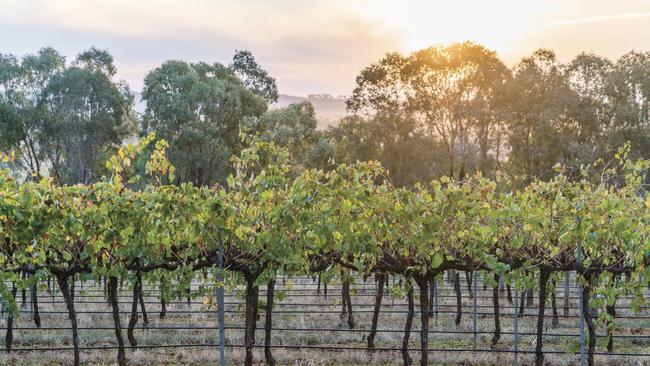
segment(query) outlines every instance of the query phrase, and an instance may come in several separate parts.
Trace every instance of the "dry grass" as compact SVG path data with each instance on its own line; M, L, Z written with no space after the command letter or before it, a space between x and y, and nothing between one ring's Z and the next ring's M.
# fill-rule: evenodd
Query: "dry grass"
M168 311L182 312L177 314L169 313L164 321L158 318L159 304L148 304L150 327L162 326L215 327L208 330L160 330L137 328L135 334L140 344L186 344L217 343L218 336L214 311L197 314L182 314L188 310L206 310L198 298L190 307L183 300L168 305ZM299 290L310 296L302 297L288 296L277 305L274 315L274 328L323 328L346 329L345 319L340 319L340 291L330 289L330 297L316 296L311 281L294 281L293 290ZM364 350L322 350L273 348L273 354L280 365L383 365L402 364L401 354L395 351L370 353ZM141 349L126 351L131 365L215 365L218 361L218 350L214 347L195 348ZM366 347L366 332L322 331L318 332L274 331L273 345L297 345ZM450 352L434 351L428 356L432 365L484 365L513 364L513 354L480 352ZM15 330L14 347L50 347L71 346L70 330ZM76 310L81 311L104 311L108 314L94 314L82 313L78 315L80 327L112 327L110 308L101 297L90 297L88 284L83 292L77 296ZM0 355L0 365L59 365L72 364L72 351L52 352L23 352ZM368 329L370 324L373 296L374 282L354 285L353 300L357 329ZM384 311L380 316L379 329L402 330L406 314L386 312L390 310L406 310L404 300L387 297L384 298ZM435 334L430 335L430 349L473 349L473 334ZM115 346L114 330L90 330L80 329L81 346ZM117 350L81 350L81 363L92 365L113 365ZM650 353L650 339L616 339L616 351ZM596 365L650 365L650 358L596 356ZM646 334L650 322L646 320L620 319L618 334ZM379 332L375 341L377 348L401 346L402 332ZM546 319L546 333L577 333L577 319L560 318L560 328L550 328L551 316ZM431 331L456 331L452 313L443 313L437 321L431 320ZM563 350L577 340L566 337L546 336L544 340L546 350ZM66 314L43 314L43 327L70 326ZM578 355L546 355L548 365L578 365ZM534 333L536 308L530 308L520 322L520 332ZM60 295L53 302L43 293L40 311L65 311ZM227 348L226 356L229 364L239 364L243 358L243 348ZM243 334L242 330L230 329L226 332L228 344L242 344ZM478 331L493 331L492 316L481 316L478 321ZM419 344L419 317L416 313L410 347L416 349ZM520 350L534 350L535 338L529 335L520 337ZM459 331L472 331L471 313L464 313ZM130 310L130 292L125 288L120 297L122 311ZM24 312L16 322L16 327L33 327L29 314ZM243 314L227 314L227 325L243 325ZM488 349L492 334L481 334L478 339L478 349ZM502 332L513 332L513 318L504 316L502 320ZM480 312L491 312L491 298L479 299ZM503 335L499 347L508 350L512 341L512 335ZM520 355L520 365L532 364L533 355ZM255 352L255 359L262 364L264 359L263 350L259 347ZM440 299L442 305L456 305L452 296ZM632 314L624 309L625 303L620 301L618 315ZM502 314L510 313L505 297L502 301ZM257 344L263 344L263 333L261 328L257 334ZM122 326L126 327L129 314L122 314ZM260 310L261 318L257 328L263 327L264 311ZM412 350L411 356L417 364L419 353ZM237 297L229 297L226 302L242 302ZM319 306L294 306L290 304L318 304ZM471 305L471 300L464 294L464 304ZM304 313L282 313L287 310L300 310ZM440 295L452 295L451 290L445 289ZM241 306L229 305L227 309L241 309ZM488 296L492 291L481 291L480 295ZM453 311L453 306L444 306L444 310ZM157 301L156 297L148 297L146 301ZM600 345L596 351L605 351ZM264 295L259 298L263 306ZM322 313L323 309L333 313ZM82 301L98 302L90 304Z

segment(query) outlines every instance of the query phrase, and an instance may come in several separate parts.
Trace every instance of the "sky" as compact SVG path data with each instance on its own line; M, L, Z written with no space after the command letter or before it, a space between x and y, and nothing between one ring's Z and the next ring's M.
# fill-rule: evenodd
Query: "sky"
M229 63L236 49L251 50L258 62L276 78L281 93L302 96L314 94L350 95L359 70L392 51L406 53L429 46L471 40L494 50L510 66L539 47L554 49L562 61L568 61L582 51L592 52L614 59L631 50L650 51L650 0L403 0L69 0L0 0L0 52L21 55L32 53L45 46L52 46L70 58L92 46L109 50L114 56L119 78L126 80L135 91L141 90L144 75L168 59Z

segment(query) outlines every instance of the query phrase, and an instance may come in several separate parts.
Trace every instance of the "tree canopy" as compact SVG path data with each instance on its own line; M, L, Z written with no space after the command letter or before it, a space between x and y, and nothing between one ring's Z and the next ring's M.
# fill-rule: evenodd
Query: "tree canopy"
M115 68L112 57L108 52L92 48L78 55L71 65L66 65L65 58L52 48L44 48L34 55L27 55L20 59L10 55L0 55L0 123L3 127L0 145L5 150L12 149L19 152L16 164L29 176L51 175L61 184L88 183L98 178L102 172L103 163L110 149L121 144L124 138L135 130L135 121L132 111L133 97L126 85L114 80Z
M386 166L386 177L399 186L411 187L446 175L460 181L476 173L492 178L501 173L544 179L552 176L557 163L563 164L569 177L577 177L584 166L610 159L629 140L633 158L650 158L650 53L632 51L613 61L591 53L581 53L568 62L560 61L552 50L540 49L508 68L495 52L470 41L426 48L408 54L390 53L361 70L346 105L350 115L326 131L318 129L318 112L310 103L296 103L281 108L275 105L279 95L275 79L257 61L250 51L237 51L229 63L170 60L148 72L141 95L146 108L140 116L133 111L134 98L126 83L116 80L117 69L109 52L92 47L69 62L52 47L27 56L0 55L0 150L16 155L11 165L24 178L51 176L60 184L91 183L107 173L102 161L127 139L155 132L157 137L169 142L168 155L176 170L177 184L189 182L197 186L224 184L233 170L231 159L248 146L247 133L287 149L294 172L306 168L330 169L337 163L376 160ZM133 163L143 171L144 160Z

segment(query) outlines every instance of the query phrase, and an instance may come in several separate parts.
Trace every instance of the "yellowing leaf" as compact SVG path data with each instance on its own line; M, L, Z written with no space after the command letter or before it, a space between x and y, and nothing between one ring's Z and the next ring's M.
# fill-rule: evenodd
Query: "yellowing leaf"
M243 239L244 235L243 228L242 226L238 226L235 230L235 233L236 237L240 239L240 240Z

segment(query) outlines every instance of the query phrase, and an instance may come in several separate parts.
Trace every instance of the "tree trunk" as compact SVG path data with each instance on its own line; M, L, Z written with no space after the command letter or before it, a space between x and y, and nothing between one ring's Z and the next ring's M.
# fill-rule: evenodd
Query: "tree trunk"
M161 320L165 318L166 314L166 293L165 284L163 279L161 279L160 284L160 291L161 305L161 309L159 315L159 317Z
M133 290L132 304L130 318L128 325L127 336L129 343L131 347L137 347L137 341L134 336L134 330L138 320L138 303L140 295L142 289L141 278L139 271L136 275L136 281L134 285Z
M499 292L499 293L502 297L503 295L504 294L506 289L505 288L504 278L503 276L499 276L498 284Z
M274 296L275 279L273 279L268 282L267 289L267 298L265 320L265 350L264 348L266 364L270 366L275 366L275 360L272 354L271 348L272 326L272 316ZM320 283L320 276L319 281Z
M616 299L614 299L614 303L611 305L606 305L606 310L608 315L612 317L612 321L608 322L607 329L607 337L608 335L607 344L607 352L612 353L613 353L614 349L613 344L614 328L613 320L616 315L616 311L615 309L616 303Z
M26 306L26 289L24 285L21 289L21 308L25 308ZM24 272L21 272L21 277L24 284L26 277L26 272L22 271Z
M13 328L14 314L10 311L8 314L7 325L5 339L5 348L7 353L11 352L13 340ZM11 301L15 301L17 293L17 288L15 284L16 283L12 283L12 289L11 294L12 298Z
M506 286L507 296L507 300L510 305L513 305L513 301L512 292L510 284L507 284Z
M256 276L247 272L245 275L246 285L246 294L245 317L245 332L244 336L245 350L245 356L244 365L248 366L252 366L253 362L253 354L254 334L256 326L256 316L254 307L256 303L255 298L256 293L255 286Z
M428 366L428 337L429 325L428 302L428 281L422 277L421 279L417 280L420 292L420 311L421 319L420 342L421 355L420 362L421 366Z
M142 288L140 292L139 299L140 307L143 319L143 323L144 327L147 327L149 324L148 314L147 313L143 296L143 293Z
M455 271L454 289L456 297L456 305L457 309L456 314L455 323L457 327L460 326L462 314L462 302L460 284L460 277L459 272Z
M526 295L525 297L526 291L527 290L525 290L521 292L521 295L519 307L519 315L521 318L524 314L525 308Z
M257 322L260 318L259 313L259 286L255 285L253 289L254 293L253 300L253 314L254 318L252 334L253 337L252 340L253 345L256 344L256 338Z
M74 306L74 301L71 294L68 282L68 278L64 275L57 275L57 280L61 291L64 298L65 303L68 310L68 317L69 317L72 329L73 346L74 352L74 365L78 366L80 362L78 330L76 312Z
M434 287L434 283L435 279L431 281L430 281L428 285L429 287L429 308L428 306L429 318L431 318L434 314L434 304L435 300L434 298L435 294Z
M75 291L76 283L75 277L74 273L70 278L71 278L70 285L70 293L71 299L74 303L76 289Z
M414 314L414 300L413 287L410 283L406 285L410 287L407 294L408 310L407 316L406 318L405 329L402 344L402 352L403 362L404 366L409 366L412 364L412 360L408 353L409 341Z
M537 323L537 336L535 353L536 355L535 361L537 366L543 366L544 357L543 350L543 329L545 310L546 296L548 280L550 275L550 271L543 267L540 271L540 277L539 282L540 286L539 291L539 309Z
M496 348L501 336L500 316L499 293L499 275L495 273L494 277L497 284L493 290L493 300L494 322L495 330L491 342L491 348L494 349Z
M118 344L118 350L117 361L120 366L126 366L127 362L125 352L125 346L123 337L122 332L121 324L117 291L118 291L118 281L116 277L111 277L108 281L108 295L112 310L112 315L114 324L114 328L116 337Z
M588 366L594 366L594 355L596 340L595 329L589 304L589 302L591 295L591 274L585 274L584 277L586 285L582 285L583 287L583 292L582 296L583 304L583 312L585 321L587 325L589 337L588 350Z
M41 328L41 321L39 309L38 304L38 296L37 285L35 284L31 286L31 297L33 308L33 319L35 324L37 328Z
M474 273L470 271L466 271L465 274L467 286L468 291L470 299L473 298L474 294L473 293L472 284Z
M371 351L375 349L375 343L374 343L376 335L379 315L384 289L385 277L386 275L380 273L378 276L378 285L376 294L373 314L371 326L371 330L368 336L368 347Z
M346 310L348 317L347 323L350 329L354 329L355 325L350 294L350 286L347 279L342 282L342 288L343 306L346 307L347 305L347 309L344 309L344 315Z
M108 294L109 292L108 285L108 281L106 277L104 277L104 296L106 300L107 304L111 305L110 304L110 299ZM100 284L101 282L101 277L100 279Z

